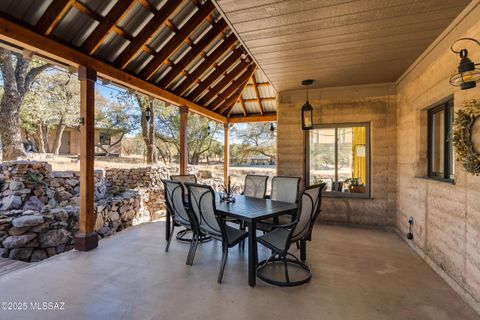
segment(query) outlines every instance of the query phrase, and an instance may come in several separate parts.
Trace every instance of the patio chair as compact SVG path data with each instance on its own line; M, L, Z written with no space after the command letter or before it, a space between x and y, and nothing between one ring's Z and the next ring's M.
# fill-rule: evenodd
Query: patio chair
M245 179L243 195L256 198L264 198L266 194L266 191L268 176L258 175L246 175Z
M294 221L288 224L275 227L272 231L256 238L258 242L272 251L272 255L267 259L259 263L257 267L257 276L264 281L271 284L281 286L295 286L303 284L309 281L312 275L310 268L303 262L294 255L288 252L291 245L297 242L311 240L311 235L314 223L319 214L321 205L321 193L324 185L315 185L306 188L301 197L301 201ZM274 270L274 266L280 263L284 264L283 265L285 281L271 278L264 271L269 269ZM303 272L303 277L293 280L289 277L288 265L293 265Z
M193 183L197 183L197 179L196 175L192 174L188 174L190 175L172 175L171 174L170 179L174 181L178 181L184 184L184 183L189 182ZM187 191L186 189L185 191Z
M298 201L300 179L299 177L279 176L274 176L271 181L271 195L266 197L272 200L293 203L297 203ZM268 219L261 222L257 224L257 229L267 232L272 230L272 226L274 225L291 223L294 217L295 213L294 211L292 214L286 214L279 217Z
M236 245L246 238L248 233L242 230L237 229L226 224L226 223L220 216L216 214L215 197L214 191L211 186L189 183L185 183L189 191L189 197L192 211L194 214L200 231L210 235L213 238L222 242L222 259L221 266L218 277L218 283L221 283L228 254L228 249ZM193 251L192 260L193 261L198 243L197 239Z
M166 207L172 219L170 237L169 237L165 251L168 252L175 226L183 226L190 230L194 230L193 235L194 240L201 234L197 234L196 230L198 230L194 216L190 214L185 205L184 198L184 188L181 182L170 180L161 179L164 186ZM190 265L193 263L193 259L190 259L194 248L194 241L191 241L186 263Z

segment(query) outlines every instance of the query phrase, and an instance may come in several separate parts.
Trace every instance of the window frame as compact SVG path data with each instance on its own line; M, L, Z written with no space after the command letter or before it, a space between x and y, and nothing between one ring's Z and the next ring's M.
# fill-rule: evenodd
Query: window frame
M452 136L454 109L454 101L453 96L449 96L449 97L428 108L427 121L427 177L430 179L453 183L455 179L450 176L454 176L454 161ZM443 167L443 174L433 171L432 165L433 149L433 116L442 111L444 112L444 124L443 151L444 162Z
M105 145L109 146L111 145L111 141L112 135L108 133L104 132L100 132L99 135L99 144L103 146ZM108 144L104 144L105 140L101 139L104 137L108 140Z
M370 122L353 122L351 123L334 123L313 125L313 129L305 132L305 175L304 179L307 186L310 185L310 134L316 129L335 129L335 179L333 187L333 191L324 191L321 196L341 198L371 198L371 134L370 129L371 125ZM358 193L342 192L338 191L338 128L348 128L350 127L365 127L366 137L366 181L366 193Z

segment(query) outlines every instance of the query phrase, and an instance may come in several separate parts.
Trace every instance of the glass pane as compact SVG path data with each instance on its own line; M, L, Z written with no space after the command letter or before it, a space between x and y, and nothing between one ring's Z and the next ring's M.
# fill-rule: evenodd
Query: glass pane
M432 114L432 118L431 122L432 126L430 130L431 130L431 151L430 166L432 174L436 176L444 176L444 151L445 123L445 114L444 110L442 110Z
M366 193L367 175L366 168L367 159L366 136L366 127L349 127L347 128L338 128L338 191L356 193Z
M326 182L326 191L332 191L335 184L335 128L329 128L327 129L314 129L310 131L310 171L310 183L311 185L323 182Z
M450 167L450 173L449 175L452 180L456 177L454 177L455 169L455 155L453 143L453 132L452 132L454 117L454 113L453 106L448 105L450 109L449 116L449 128L448 141L450 153L450 159L449 157L450 164L449 169ZM452 103L453 105L453 100Z

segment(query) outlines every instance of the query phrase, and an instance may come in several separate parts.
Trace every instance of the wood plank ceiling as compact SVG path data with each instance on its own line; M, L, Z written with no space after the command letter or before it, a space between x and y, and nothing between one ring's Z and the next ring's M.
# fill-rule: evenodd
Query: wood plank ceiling
M154 85L191 102L197 112L203 108L207 114L215 113L220 116L215 118L227 122L229 117L249 117L253 116L257 119L274 119L276 110L276 92L231 31L226 22L218 12L211 0L22 0L1 0L0 5L0 18L18 25L56 42L74 49L79 52ZM250 91L253 87L255 93L253 97Z
M286 0L217 0L218 5L259 65L278 91L299 88L302 79L315 79L317 87L330 87L395 81L452 21L468 4L468 0Z

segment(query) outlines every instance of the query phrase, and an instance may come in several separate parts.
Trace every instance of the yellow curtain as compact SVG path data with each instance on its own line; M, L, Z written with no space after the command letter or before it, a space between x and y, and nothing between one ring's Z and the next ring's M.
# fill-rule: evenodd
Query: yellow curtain
M352 178L360 178L360 183L366 184L366 180L366 132L364 127L354 127L353 130L352 151L353 153L353 163Z

